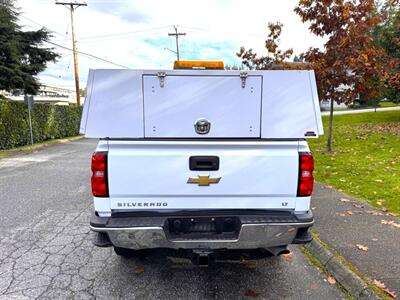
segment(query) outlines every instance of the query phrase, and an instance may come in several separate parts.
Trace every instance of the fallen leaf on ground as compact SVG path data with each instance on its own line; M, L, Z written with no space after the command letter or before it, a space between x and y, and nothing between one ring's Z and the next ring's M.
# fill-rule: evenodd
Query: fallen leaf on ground
M343 202L350 202L350 200L345 198L341 198L340 201Z
M360 244L356 244L356 247L361 250L364 251L368 251L368 247Z
M375 216L379 216L384 215L380 212L374 211L369 210L367 211L366 212L366 213L371 214Z
M397 296L395 292L388 289L389 288L384 288L383 291L387 293L390 297L394 298L398 297Z
M363 205L355 204L354 202L353 206L357 208L364 208L364 206Z
M334 285L336 283L336 279L332 276L329 276L327 279L328 283L332 285Z
M245 296L253 298L257 298L260 294L254 291L255 290L247 289L244 294Z
M390 290L386 287L385 283L384 283L381 281L374 279L373 282L374 285L381 289L390 296L390 297L395 298L397 297L396 293Z
M281 255L282 259L289 263L293 261L293 252L291 252L287 254L283 254Z
M140 274L144 272L144 267L140 266L134 268L134 272L137 274Z
M386 288L385 284L382 282L378 280L374 279L373 282L373 284L382 289Z
M376 124L372 125L368 124L369 125L365 125L359 126L363 129L369 132L376 132L374 131L381 132L386 134L388 133L396 135L400 135L400 124L397 122L391 122L393 123ZM389 151L389 153L391 149L392 150L391 148Z
M347 212L349 215L353 215L353 212L352 211L348 211Z
M390 225L396 228L400 228L400 224L399 223L395 223L394 221L381 220L381 224L388 225Z

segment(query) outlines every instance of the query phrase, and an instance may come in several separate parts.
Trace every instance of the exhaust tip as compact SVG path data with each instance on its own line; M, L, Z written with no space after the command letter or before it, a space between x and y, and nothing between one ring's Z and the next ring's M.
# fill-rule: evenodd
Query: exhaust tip
M288 254L292 253L291 252L291 251L287 249L284 250L278 253L278 256Z
M279 246L275 247L267 248L266 250L269 252L274 256L278 256L291 253L291 252L288 248L287 250L287 246Z

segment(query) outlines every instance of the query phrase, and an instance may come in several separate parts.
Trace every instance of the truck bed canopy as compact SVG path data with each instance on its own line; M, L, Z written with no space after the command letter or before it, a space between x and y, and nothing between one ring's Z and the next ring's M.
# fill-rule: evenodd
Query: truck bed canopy
M130 70L96 69L89 72L86 97L79 131L89 138L129 138L133 139L150 138L235 138L284 139L315 138L323 134L322 124L314 72L307 70L278 71L274 70L258 71L192 70Z

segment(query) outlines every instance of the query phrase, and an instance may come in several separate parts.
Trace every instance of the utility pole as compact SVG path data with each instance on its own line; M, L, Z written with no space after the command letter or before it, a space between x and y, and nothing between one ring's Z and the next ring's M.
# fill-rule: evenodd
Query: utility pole
M78 58L77 48L76 43L75 35L74 16L74 10L80 6L87 6L86 2L82 1L72 1L74 0L66 1L58 1L56 0L56 4L59 5L63 5L67 7L70 11L71 17L72 39L73 52L74 64L75 80L76 98L78 108L80 105L80 96L79 79Z
M183 36L187 34L185 33L178 33L178 29L177 26L174 25L173 27L175 31L175 33L168 33L169 36L175 36L176 40L176 47L177 61L181 60L180 59L179 54L179 41L178 43L179 36Z

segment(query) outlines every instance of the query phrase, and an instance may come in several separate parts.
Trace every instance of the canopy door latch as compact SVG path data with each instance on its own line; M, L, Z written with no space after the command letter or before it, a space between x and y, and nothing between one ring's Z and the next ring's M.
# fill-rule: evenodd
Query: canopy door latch
M166 74L165 72L158 72L157 75L159 79L161 89L162 88L163 88L165 84L165 80Z
M248 76L248 73L246 72L241 72L240 75L241 83L241 87L244 88L245 88L246 84L246 80Z

